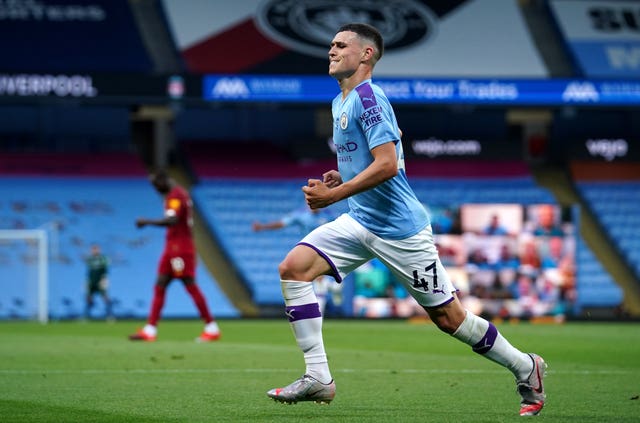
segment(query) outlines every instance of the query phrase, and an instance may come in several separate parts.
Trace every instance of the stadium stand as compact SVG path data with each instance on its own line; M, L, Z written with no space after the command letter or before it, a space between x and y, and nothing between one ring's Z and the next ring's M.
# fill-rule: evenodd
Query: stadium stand
M637 205L640 200L640 183L636 182L617 183L605 182L599 183L595 182L589 183L583 182L578 185L589 202L592 208L597 214L610 235L626 258L636 271L640 270L640 263L638 254L640 243L640 215L637 211Z
M638 285L640 280L640 212L637 207L640 197L640 167L634 163L619 163L572 161L571 170L576 186L585 202L607 235L610 244L619 255L633 276L632 285ZM584 257L578 263L579 283L583 285L580 292L590 292L589 298L593 305L601 304L608 305L620 303L622 299L621 289L610 276L592 267L593 257Z
M161 212L161 200L149 185L144 168L135 156L123 154L97 155L46 155L24 156L25 162L17 164L16 157L3 155L2 168L22 175L3 176L0 191L0 229L48 229L50 241L49 296L50 315L54 320L80 317L84 306L83 293L86 268L83 259L92 243L98 243L111 260L110 281L110 293L114 301L114 312L117 318L144 318L148 312L157 262L164 240L164 232L160 230L136 230L133 222L140 216L154 216ZM26 265L33 260L33 253L24 242L14 241L2 245L3 279L13 281L11 290L0 292L0 317L28 318L33 315L35 296L24 292L30 288ZM236 317L238 312L221 291L210 273L199 262L198 279L214 313L221 317ZM165 317L194 317L194 309L190 299L181 289L174 287L164 311Z
M257 19L268 3L257 0L228 5L222 15L216 5L169 0L142 2L96 0L94 4L60 8L53 0L42 1L45 12L39 19L18 1L10 4L2 29L5 60L0 62L0 228L38 227L59 221L63 225L52 232L57 251L51 265L53 318L76 316L80 308L81 254L90 241L100 241L115 259L112 294L119 301L115 312L125 316L144 316L148 302L162 231L132 231L133 210L158 213L159 199L148 186L140 157L147 165L172 165L180 154L192 180L194 200L231 263L222 273L235 273L235 265L259 304L281 304L276 263L301 236L294 229L256 234L250 232L252 220L273 220L303 203L299 187L336 164L323 141L330 136L329 104L303 101L292 103L271 98L244 102L248 89L292 88L300 75L326 75L326 42L318 56L267 36ZM528 112L532 104L506 101L470 104L453 95L450 104L429 96L423 103L394 105L406 137L407 171L420 199L436 207L448 202L558 203L558 196L536 184L526 163L517 159L528 152L537 162L552 161L565 168L572 157L637 161L603 169L591 164L571 170L584 207L594 211L611 244L634 274L633 278L617 275L589 241L577 232L578 290L576 313L594 307L616 309L624 296L639 296L617 286L640 277L636 223L640 222L632 204L638 183L590 179L583 176L625 172L640 180L637 117L637 82L616 83L616 77L638 79L637 39L632 21L622 20L623 32L593 27L590 49L580 49L580 39L571 29L590 26L588 8L608 8L612 17L626 13L627 3L602 0L586 2L514 0L490 9L484 1L433 2L424 0L411 3L428 12L431 37L390 50L377 69L379 77L460 78L485 80L492 88L521 87L530 79L549 82L570 81L558 101L537 105L549 121L525 112L518 122L506 117L515 109ZM428 159L430 152L410 151L410 140L472 141L481 147L481 156L468 155L464 160ZM222 96L212 100L202 87L206 72L267 76L255 87L242 78L221 84ZM0 252L0 262L14 280L30 276L18 263L31 253L27 245L11 244ZM201 269L200 278L217 316L238 315L207 270ZM23 317L25 305L12 286L0 294L0 316ZM585 140L624 141L624 155L600 156L585 150ZM218 62L216 52L227 51L229 40L244 40L255 46ZM171 295L165 315L180 316L185 298ZM389 29L403 29L397 14L382 15ZM360 14L360 2L346 1L342 7ZM586 76L611 79L604 88ZM541 140L539 152L523 142ZM499 97L498 91L479 94ZM127 236L115 237L113 228ZM338 203L336 214L347 208ZM216 142L184 142L200 139Z

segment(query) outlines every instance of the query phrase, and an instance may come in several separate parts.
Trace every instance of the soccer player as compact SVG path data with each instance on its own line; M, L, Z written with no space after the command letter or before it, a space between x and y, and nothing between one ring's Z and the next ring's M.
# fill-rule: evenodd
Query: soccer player
M91 310L94 304L93 298L97 293L101 296L104 302L106 310L106 320L113 320L112 307L112 303L107 293L108 287L108 275L109 261L108 257L102 254L99 244L92 244L90 254L86 259L87 273L85 308L84 315L86 319L90 319Z
M303 236L307 234L317 227L335 218L325 209L312 209L305 205L304 208L297 209L290 212L278 220L264 223L260 222L253 222L252 227L254 231L258 232L266 230L279 230L291 226L298 226ZM339 298L341 294L341 284L333 283L327 275L321 275L313 280L314 290L318 301L321 314L324 315L327 302L330 294L335 298Z
M338 171L330 170L323 175L323 180L312 179L302 188L306 201L312 209L322 208L347 198L350 211L314 230L289 252L279 266L285 311L306 364L305 374L286 387L270 389L266 395L277 401L287 403L306 401L328 403L334 399L336 386L329 368L322 335L322 320L310 281L321 274L331 274L338 281L365 262L375 257L382 261L424 309L439 329L471 347L473 351L505 367L514 374L521 399L520 415L537 415L544 405L545 397L542 381L547 366L539 355L522 352L510 344L491 323L464 309L439 258L427 213L408 184L400 135L394 112L383 91L371 81L373 68L383 53L383 39L378 30L367 24L353 23L342 26L331 41L329 53L329 74L337 80L341 91L332 102L333 138L337 151Z
M217 341L220 337L220 330L207 305L205 298L195 280L196 262L196 251L192 235L193 217L193 205L189 193L179 185L163 171L159 171L150 175L150 180L155 189L164 197L164 217L160 219L140 218L136 220L136 227L142 228L148 225L166 227L166 240L165 247L159 262L158 271L151 308L146 325L135 333L129 336L129 340L140 341L155 341L157 336L157 323L164 305L167 288L173 279L180 279L197 308L201 317L206 324L203 331L196 341L201 342Z

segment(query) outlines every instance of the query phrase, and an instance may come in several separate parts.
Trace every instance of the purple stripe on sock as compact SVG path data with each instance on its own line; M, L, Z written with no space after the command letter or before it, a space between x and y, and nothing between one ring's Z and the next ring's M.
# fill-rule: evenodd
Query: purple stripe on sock
M294 306L286 306L285 312L290 322L301 320L314 318L321 317L321 314L318 303L312 303L308 304Z
M490 322L487 331L481 340L472 347L473 351L479 354L486 354L493 346L498 334L497 328Z

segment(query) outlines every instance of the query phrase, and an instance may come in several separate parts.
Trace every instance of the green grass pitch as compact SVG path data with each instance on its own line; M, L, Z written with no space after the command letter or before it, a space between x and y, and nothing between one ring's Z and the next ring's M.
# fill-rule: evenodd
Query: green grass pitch
M267 398L266 391L274 386L284 386L303 373L303 362L286 320L221 320L222 340L212 344L198 344L193 341L203 325L198 321L161 321L158 341L151 343L128 342L127 338L142 322L56 322L45 325L29 322L0 322L0 421L7 422L279 422L515 422L524 419L517 414L519 401L511 373L475 354L468 347L437 330L433 324L398 321L327 320L324 324L324 338L337 389L336 399L328 406L311 403L279 404ZM519 349L540 353L550 365L546 380L547 404L539 417L525 417L542 422L640 422L640 325L636 323L569 323L558 325L504 324L497 327Z

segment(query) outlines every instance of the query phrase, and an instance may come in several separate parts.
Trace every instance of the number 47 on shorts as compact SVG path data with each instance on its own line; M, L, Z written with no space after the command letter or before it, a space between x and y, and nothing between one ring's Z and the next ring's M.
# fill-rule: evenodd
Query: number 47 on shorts
M413 270L413 287L417 289L421 289L425 291L425 292L429 292L430 289L428 280L424 277L420 277L419 270ZM435 292L438 288L437 275L436 262L433 262L432 264L424 268L424 273L423 275L428 277L429 272L432 271L432 288Z

